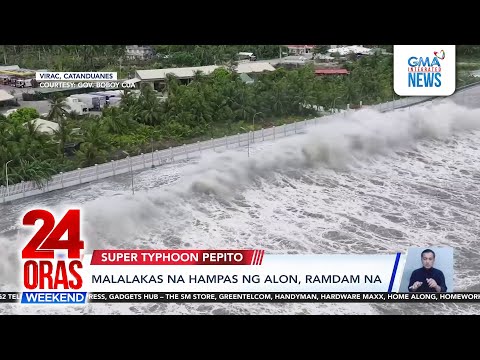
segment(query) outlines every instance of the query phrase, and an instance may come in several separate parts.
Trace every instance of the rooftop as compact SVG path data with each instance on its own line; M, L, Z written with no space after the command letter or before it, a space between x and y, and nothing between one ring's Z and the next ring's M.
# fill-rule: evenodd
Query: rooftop
M315 70L315 72L316 75L348 75L349 73L350 72L346 69L319 69Z
M137 70L135 77L141 80L159 80L166 79L167 75L171 74L179 78L189 78L193 77L196 71L201 71L203 74L208 75L221 66L211 65L209 66L190 67L180 68L154 69L152 70Z
M293 49L302 49L307 48L311 49L315 47L315 45L287 45L288 48Z
M254 81L250 76L247 75L249 74L243 73L239 75L240 79L245 83L247 84L251 84L255 82Z
M353 53L354 54L363 54L365 55L372 54L372 49L357 45L351 45L353 46L338 47L329 49L328 52L331 53L339 53L341 56Z
M194 78L195 72L200 71L205 75L209 75L219 68L223 68L223 66L211 65L209 66L190 67L180 68L154 69L150 70L137 70L134 78L126 81L134 83L139 81L152 80L165 80L168 74L172 74L178 78L182 79ZM255 62L249 61L244 63L240 63L236 66L235 71L240 74L245 73L257 73L267 71L275 71L275 68L269 62Z
M248 62L244 63L239 63L235 69L236 72L240 74L245 73L255 73L267 71L274 71L276 70L270 63L266 62Z
M52 135L59 129L59 124L55 122L50 121L38 118L39 119L32 120L38 128L36 129L40 132Z
M9 66L0 66L0 71L7 71L18 70L21 68L17 65L11 65Z
M14 96L10 95L7 91L0 89L0 102L11 100L15 99L14 98Z

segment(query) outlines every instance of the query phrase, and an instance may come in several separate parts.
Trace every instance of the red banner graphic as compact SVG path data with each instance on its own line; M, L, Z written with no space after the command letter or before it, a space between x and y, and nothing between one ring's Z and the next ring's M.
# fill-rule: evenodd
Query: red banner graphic
M263 260L264 250L94 250L92 256L91 265L261 265Z

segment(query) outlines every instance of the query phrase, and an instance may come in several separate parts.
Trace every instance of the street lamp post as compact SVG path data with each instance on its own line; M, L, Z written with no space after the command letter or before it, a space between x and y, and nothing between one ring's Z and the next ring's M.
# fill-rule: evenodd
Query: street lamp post
M133 174L132 161L129 153L125 151L122 150L122 153L126 154L129 159L129 161L131 177L132 195L134 195L134 178Z
M5 167L6 184L6 188L7 196L9 196L9 191L8 174L8 164L13 161L13 159L6 162Z
M249 140L250 136L250 132L247 132L247 157L249 157L250 151L249 152L250 142ZM244 131L246 131L243 127L239 128Z
M253 133L252 142L254 142L255 125L255 116L258 114L262 114L262 112L256 112L253 116L252 124L253 126Z
M153 136L151 140L152 150L152 159L151 168L154 168L155 167L154 162L154 151Z

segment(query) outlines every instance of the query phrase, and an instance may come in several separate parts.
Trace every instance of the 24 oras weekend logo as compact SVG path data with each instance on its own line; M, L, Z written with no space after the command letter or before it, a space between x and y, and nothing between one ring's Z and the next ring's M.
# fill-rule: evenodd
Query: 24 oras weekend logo
M394 45L394 91L401 96L448 96L454 93L456 86L456 81L455 72L456 66L455 45Z
M52 212L42 209L35 209L26 213L23 218L23 226L35 226L39 221L41 225L22 250L21 257L23 265L23 285L25 290L22 294L21 303L35 304L40 303L86 303L86 292L81 292L83 281L81 273L83 267L82 260L85 243L80 237L80 209L70 209L60 218L56 219Z

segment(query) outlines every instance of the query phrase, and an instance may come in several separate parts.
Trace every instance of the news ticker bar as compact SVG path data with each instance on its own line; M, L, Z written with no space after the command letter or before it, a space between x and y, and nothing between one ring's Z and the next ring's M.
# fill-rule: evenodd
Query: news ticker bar
M88 292L1 292L0 297L0 303L45 304L55 304L116 303L207 303L211 302L228 303L322 303L330 302L347 303L403 303L408 302L429 303L433 302L450 303L475 303L480 302L480 293L369 293L365 292L359 293L296 292Z

